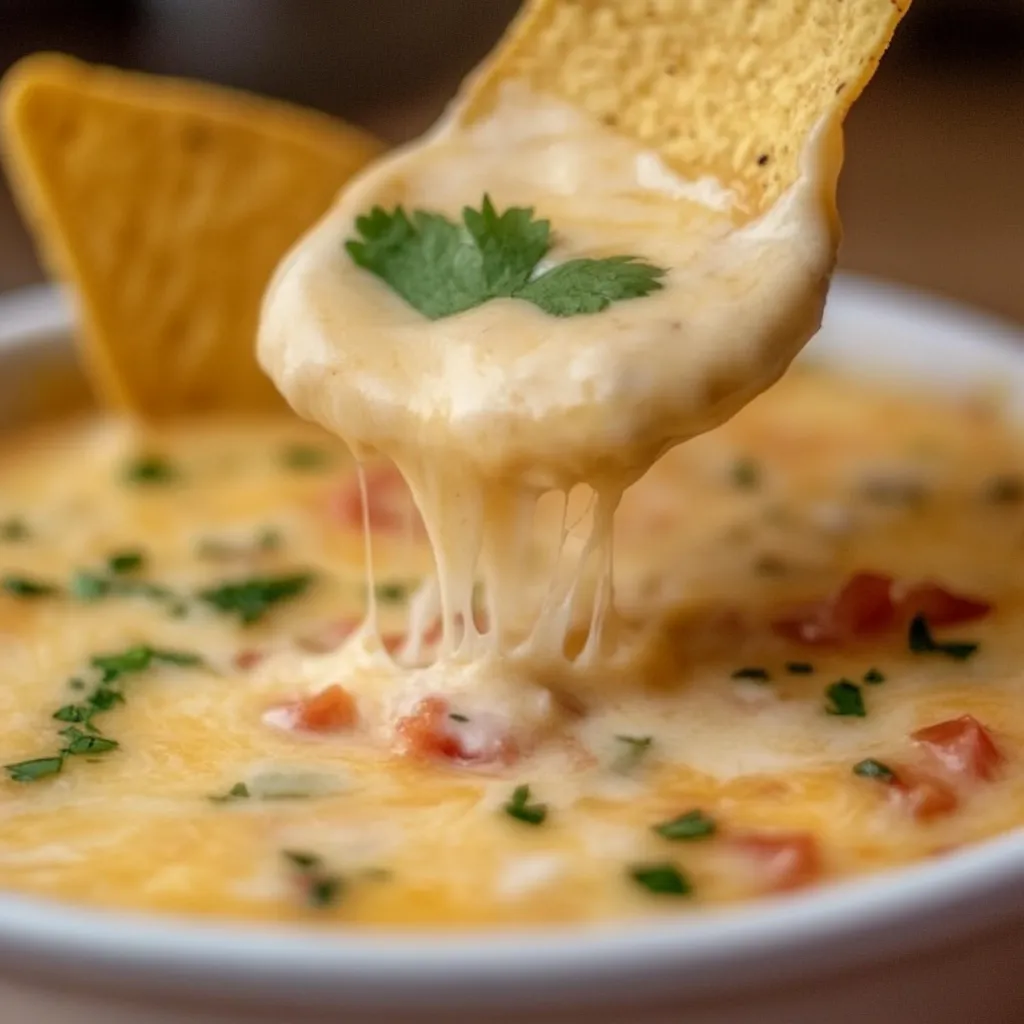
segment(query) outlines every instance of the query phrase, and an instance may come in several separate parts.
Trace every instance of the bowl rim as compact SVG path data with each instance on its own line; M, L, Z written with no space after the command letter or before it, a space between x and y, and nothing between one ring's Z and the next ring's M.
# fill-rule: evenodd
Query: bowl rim
M0 892L0 956L9 970L22 964L63 979L147 987L186 977L191 991L226 996L243 985L246 997L312 1005L407 1005L419 1010L460 1005L548 1006L563 1001L594 1003L671 991L688 997L780 983L808 974L857 970L891 957L924 953L1024 918L1024 830L1017 830L945 858L839 883L795 895L699 913L598 926L492 931L329 931L105 911ZM825 329L848 341L837 346L838 362L857 361L856 336L879 335L929 347L946 368L977 359L993 371L1011 367L1024 397L1023 331L1007 322L938 297L853 275L837 275L829 298ZM71 305L57 289L46 286L0 295L0 359L45 341L66 347L72 324ZM886 354L876 345L871 361ZM923 365L920 351L909 362Z

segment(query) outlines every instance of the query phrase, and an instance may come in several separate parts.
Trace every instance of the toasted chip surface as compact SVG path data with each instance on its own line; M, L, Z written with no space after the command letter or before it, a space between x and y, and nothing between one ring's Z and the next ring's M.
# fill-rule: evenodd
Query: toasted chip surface
M83 360L102 401L111 406L151 418L212 408L245 410L276 406L279 397L256 363L253 348L262 292L272 270L293 242L326 210L342 184L382 148L365 133L323 115L212 86L92 66L57 54L27 57L7 74L0 98L6 163L17 197L52 273L73 287L79 310Z
M470 86L473 92L466 115L470 122L488 112L503 81L524 79L538 92L555 95L658 151L676 171L694 180L708 175L735 191L739 218L748 220L767 209L796 178L802 143L820 120L832 114L839 122L870 78L910 0L530 0L501 45Z

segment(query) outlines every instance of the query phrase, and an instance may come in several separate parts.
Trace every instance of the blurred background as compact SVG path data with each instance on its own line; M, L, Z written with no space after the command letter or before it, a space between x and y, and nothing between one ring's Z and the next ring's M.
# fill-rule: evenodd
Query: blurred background
M848 121L847 158L840 200L847 230L840 263L847 268L940 292L1024 324L1024 0L916 0L887 59ZM208 79L315 106L364 126L396 143L419 133L437 116L463 76L490 48L519 5L518 0L0 0L0 68L36 49L55 49L122 66ZM0 187L0 291L36 282L43 277L7 193Z

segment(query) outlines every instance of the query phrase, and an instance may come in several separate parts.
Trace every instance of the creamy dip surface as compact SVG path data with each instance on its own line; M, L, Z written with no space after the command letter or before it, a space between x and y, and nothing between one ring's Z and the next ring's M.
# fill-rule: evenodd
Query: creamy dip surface
M490 677L484 651L475 672L432 671L441 625L429 600L433 555L400 477L387 462L367 463L364 482L373 551L379 648L361 627L368 601L359 472L338 441L296 421L194 420L141 435L117 423L85 422L7 436L0 448L0 743L3 759L0 883L5 889L109 907L369 928L571 924L685 912L913 862L1018 826L1024 819L1024 641L1017 626L1024 604L1017 567L1024 528L1024 440L985 403L906 393L812 371L794 371L725 425L669 452L624 498L615 520L617 605L624 630L644 643L583 670L504 655ZM546 590L560 539L561 499L548 497L523 548L523 591ZM584 493L567 518L562 570L569 576L589 536ZM570 650L585 643L586 617L570 633Z

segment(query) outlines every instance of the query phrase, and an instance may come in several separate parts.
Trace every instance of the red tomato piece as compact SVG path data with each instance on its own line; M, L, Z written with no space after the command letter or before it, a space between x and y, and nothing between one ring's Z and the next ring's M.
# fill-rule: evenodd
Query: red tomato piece
M411 714L400 719L395 726L400 747L404 753L422 758L452 761L463 764L512 763L518 758L518 747L513 737L493 720L470 722L462 722L452 718L449 703L441 696L428 696L419 701Z
M387 463L365 467L367 502L367 515L371 531L398 534L410 529L422 536L423 526L408 488L396 467ZM361 530L363 525L362 499L358 476L353 473L331 497L332 514L344 525L354 530Z
M987 729L972 716L968 714L955 719L948 720L918 730L912 734L913 740L925 748L947 770L955 775L977 780L991 780L996 777L1004 758Z
M853 575L841 589L828 599L810 603L793 610L789 615L773 621L772 628L777 634L796 642L813 645L839 644L883 631L893 624L895 612L892 596L892 578L882 574L863 572Z
M266 656L266 652L256 648L249 648L238 651L233 660L235 667L241 670L248 670L256 666L264 660Z
M899 601L900 612L907 620L921 614L931 626L937 627L967 623L987 616L992 610L992 604L981 599L955 593L938 584L926 581L910 587Z
M756 866L762 890L766 892L782 892L800 888L817 880L822 875L823 867L819 844L811 833L750 833L736 836L731 840L733 846Z
M355 702L350 694L338 684L333 684L320 692L297 703L295 720L296 728L316 732L331 732L350 727L356 723L357 713Z
M896 778L891 784L891 791L899 803L917 820L926 821L955 812L959 806L959 796L947 783L912 768L899 768L896 773Z
M331 622L327 622L296 638L295 644L304 651L311 653L326 653L336 649L361 625L358 619L346 618Z

